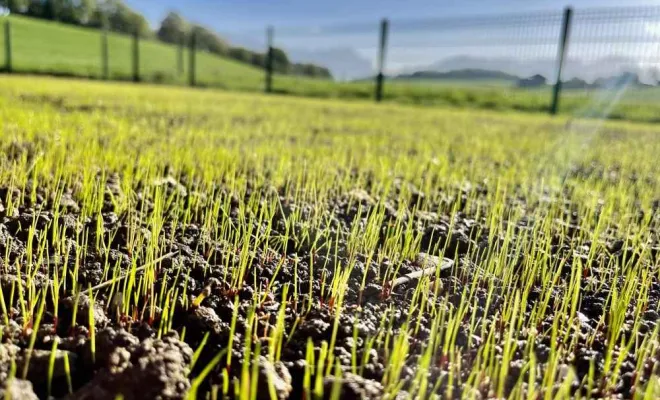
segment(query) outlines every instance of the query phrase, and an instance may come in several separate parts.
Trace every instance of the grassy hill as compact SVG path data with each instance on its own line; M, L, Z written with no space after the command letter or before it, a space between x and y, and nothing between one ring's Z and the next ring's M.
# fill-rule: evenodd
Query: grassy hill
M72 26L54 22L18 16L0 18L2 25L7 18L11 21L12 41L12 63L14 71L29 73L46 73L94 78L102 78L101 34L99 30ZM261 69L236 61L219 57L205 52L197 52L197 80L200 85L206 85L245 90L257 90L263 88L264 74ZM170 83L183 83L187 81L188 73L188 50L184 50L184 69L181 74L178 70L178 48L155 40L140 40L140 80ZM111 79L132 79L132 37L114 33L108 33L109 65ZM4 39L4 25L0 33L0 44L2 48L0 56L0 66L5 67Z

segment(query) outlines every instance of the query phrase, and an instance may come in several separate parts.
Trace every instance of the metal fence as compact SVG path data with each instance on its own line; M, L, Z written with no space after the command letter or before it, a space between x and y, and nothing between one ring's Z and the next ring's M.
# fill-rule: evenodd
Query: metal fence
M561 10L512 15L454 18L396 19L315 27L270 27L264 32L225 32L228 42L267 54L264 71L247 76L232 63L223 63L214 55L195 50L195 36L177 46L88 29L68 43L48 43L48 50L40 49L29 27L6 20L2 32L5 44L4 71L63 74L106 79L186 83L192 86L214 86L324 97L354 97L428 104L473 104L488 108L502 107L557 112L565 103L588 113L599 107L595 103L612 104L612 99L650 102L660 98L660 89L656 90L660 76L660 7L617 8ZM276 48L284 49L292 61L312 63L329 67L334 79L318 79L274 73L272 52ZM45 53L36 67L21 58L38 57L39 50ZM24 51L17 58L17 49L33 49L35 54ZM75 59L76 66L67 64L69 59ZM159 62L153 62L157 53Z
M0 71L7 73L22 73L60 75L112 80L141 81L182 83L186 81L184 73L190 67L183 63L184 47L191 47L188 43L175 46L152 40L145 40L136 35L124 35L106 31L51 23L45 23L41 20L18 16L13 18L0 18L0 46L4 41L4 50L0 54Z
M511 15L457 18L431 18L411 20L390 19L368 24L348 24L320 27L276 28L274 44L298 56L297 61L325 62L334 70L336 91L359 92L357 84L371 82L370 96L376 100L391 99L419 103L445 103L458 105L471 102L487 108L503 107L555 112L564 107L585 114L623 100L628 101L632 108L635 101L650 102L660 98L660 88L656 89L660 76L660 7L621 7L596 9L572 9ZM353 55L354 61L349 65L343 65L330 57L324 60L323 53L337 57ZM288 78L281 77L283 87Z

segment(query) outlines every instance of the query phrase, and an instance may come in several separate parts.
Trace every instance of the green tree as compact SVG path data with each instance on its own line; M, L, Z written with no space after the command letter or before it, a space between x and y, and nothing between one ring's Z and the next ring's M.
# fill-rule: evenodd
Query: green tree
M153 32L152 32L148 22L144 16L140 14L135 12L131 12L129 17L130 23L131 28L130 33L137 32L140 37L153 37Z
M273 67L274 71L282 73L288 73L291 67L290 62L287 55L282 49L278 48L273 48L272 53L273 61Z
M229 45L215 33L209 29L199 25L194 25L191 31L195 34L196 46L198 49L207 51L219 55L226 56L229 52Z
M44 16L44 5L43 0L29 0L28 3L28 9L26 13L27 15L32 16L38 18L43 18Z
M8 9L12 13L18 13L22 14L27 12L29 4L27 0L0 0L0 6Z
M90 18L86 25L96 28L104 28L111 29L109 20L109 16L115 11L114 1L110 0L96 0L96 5L93 10Z
M147 37L151 35L151 32L147 20L140 14L134 11L119 0L111 0L105 2L102 8L102 12L107 18L107 22L109 29L118 32L129 34L134 34L136 31L140 37Z
M156 34L161 41L178 44L186 38L189 27L187 21L179 14L175 12L169 12L166 17L162 20L159 28Z
M236 60L247 63L251 63L252 61L253 56L253 52L250 51L246 49L239 47L233 47L229 49L229 57L230 57Z
M329 78L333 78L330 72L327 68L313 64L309 63L294 63L296 64L291 64L288 73L295 75L306 76L316 78L322 78L326 79Z
M66 23L79 25L80 21L77 12L77 4L75 4L73 0L56 0L57 4L57 11L58 13L57 18L58 20Z
M73 0L43 0L42 13L41 17L47 19L73 24L80 24L76 14L76 5Z
M95 13L97 9L97 4L96 0L81 0L77 2L76 9L77 18L80 24L85 25L89 25L93 21Z
M43 13L42 17L46 19L53 20L59 20L60 9L62 4L60 0L45 0L43 3Z

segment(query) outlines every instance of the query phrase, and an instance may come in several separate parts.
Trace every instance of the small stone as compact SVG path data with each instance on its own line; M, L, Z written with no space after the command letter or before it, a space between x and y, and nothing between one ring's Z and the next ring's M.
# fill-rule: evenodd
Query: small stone
M213 309L209 307L201 306L196 308L188 315L186 325L187 327L188 337L200 340L206 332L210 332L213 335L219 335L229 332L230 327L228 323L221 320Z
M589 319L587 316L580 312L577 312L577 317L580 323L583 324L587 324L589 323Z
M172 176L168 176L161 178L157 179L153 182L155 186L164 186L172 192L176 191L181 196L185 197L187 194L187 189Z
M339 398L344 399L354 399L358 400L377 399L383 397L383 387L379 382L361 377L361 376L350 373L346 373L340 379L333 376L326 377L324 380L324 399L332 399L332 394L334 389L339 390Z
M418 210L415 215L419 220L430 223L435 223L439 218L437 213L433 212L428 212L420 210Z
M271 399L270 394L271 386L277 399L282 400L289 398L289 396L292 390L292 378L286 366L281 362L272 363L266 358L261 356L259 360L259 380L258 399Z
M88 341L85 345L84 357L86 365L95 365L99 367L107 367L112 364L111 357L117 348L123 348L130 352L134 350L139 344L139 340L133 335L123 329L116 330L110 327L97 332L96 336L94 354L92 354L91 342ZM95 363L91 362L94 358Z
M351 200L356 201L360 203L369 205L374 204L375 204L375 201L368 192L362 189L352 189L348 194L348 196Z
M17 355L20 351L20 349L18 346L11 344L2 344L0 347L0 383L6 381L10 375L11 361L16 359Z
M38 396L34 392L33 387L31 382L29 381L18 379L10 379L5 382L0 388L0 398L5 399L35 400L38 400Z

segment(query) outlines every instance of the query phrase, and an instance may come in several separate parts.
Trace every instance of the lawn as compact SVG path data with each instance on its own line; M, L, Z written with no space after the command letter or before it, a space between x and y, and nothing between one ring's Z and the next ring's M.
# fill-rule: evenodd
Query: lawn
M350 103L160 86L31 77L1 77L0 89L0 396L19 398L184 398L295 399L504 398L529 399L602 398L656 399L660 394L660 208L660 136L656 125L474 110L434 109L355 101Z

